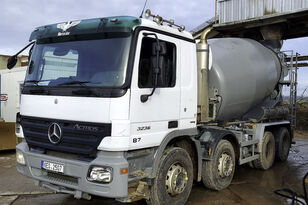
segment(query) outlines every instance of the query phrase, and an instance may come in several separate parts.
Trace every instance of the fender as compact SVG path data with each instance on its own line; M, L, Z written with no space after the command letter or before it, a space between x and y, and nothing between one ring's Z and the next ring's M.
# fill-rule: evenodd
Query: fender
M218 129L214 129L210 128L211 129L204 129L204 131L203 133L199 139L202 149L202 159L205 160L212 160L212 159L215 154L216 148L221 139L228 137L228 139L238 144L238 141L234 133L230 132L232 131ZM231 138L231 139L229 138L230 136Z
M262 142L264 133L266 129L270 129L271 127L278 126L290 126L290 122L288 121L282 121L280 122L276 122L262 123L258 123L256 126L256 132L255 130L256 135L259 140L259 145L261 145L261 146L258 146L258 150L261 154L262 151ZM293 137L293 132L289 133L291 134L291 140Z
M149 178L155 178L158 168L160 160L163 155L163 153L169 142L174 139L178 137L186 136L192 138L193 136L197 136L199 133L197 129L198 128L190 128L192 129L177 130L173 131L166 135L166 136L156 151L156 152L154 155L154 161L151 174L150 174ZM198 158L198 177L199 175L199 169L201 169L199 164L199 160L200 162L202 161L200 155L201 157L201 151L200 146L199 149L198 148L196 149L197 151L199 150L200 153L198 153L197 152ZM195 144L196 145L199 143ZM200 161L199 159L200 157Z

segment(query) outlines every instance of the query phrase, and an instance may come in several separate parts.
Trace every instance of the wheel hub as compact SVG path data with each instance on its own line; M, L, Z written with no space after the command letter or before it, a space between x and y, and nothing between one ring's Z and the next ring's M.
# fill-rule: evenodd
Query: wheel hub
M166 182L165 180L166 186L166 191L171 195L176 195L182 193L186 187L188 179L188 175L186 169L181 166L182 165L176 164L172 164L168 170L166 177Z
M231 156L225 153L224 154L223 153L219 159L218 170L218 172L220 177L226 177L230 176L233 170L234 165L232 160Z

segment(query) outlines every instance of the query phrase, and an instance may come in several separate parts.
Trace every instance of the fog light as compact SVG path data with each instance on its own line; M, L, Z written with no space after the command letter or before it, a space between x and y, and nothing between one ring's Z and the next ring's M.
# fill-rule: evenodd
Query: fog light
M24 165L26 164L25 161L23 153L22 153L18 151L16 151L16 159L17 163Z
M108 183L112 181L112 168L110 167L91 167L88 176L88 180L91 181L106 183Z

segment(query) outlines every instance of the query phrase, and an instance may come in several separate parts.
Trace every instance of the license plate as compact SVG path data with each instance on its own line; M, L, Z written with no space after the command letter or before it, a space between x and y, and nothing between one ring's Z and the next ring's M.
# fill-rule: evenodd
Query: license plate
M64 171L64 165L62 164L60 164L52 162L45 161L41 161L41 168L51 171L56 172L63 173Z

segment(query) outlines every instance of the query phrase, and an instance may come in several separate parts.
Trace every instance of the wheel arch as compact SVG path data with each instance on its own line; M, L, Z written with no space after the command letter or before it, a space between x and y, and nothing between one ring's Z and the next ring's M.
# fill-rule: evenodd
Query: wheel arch
M212 160L212 159L215 154L216 148L219 142L224 139L225 140L229 141L232 145L234 149L235 153L236 160L238 160L239 154L239 149L237 137L236 138L235 134L230 131L217 129L206 129L200 138L201 146L202 144L203 158L205 160Z
M182 141L189 143L193 149L193 153L195 153L194 159L192 159L194 167L194 173L196 173L196 176L194 177L197 181L201 181L201 170L202 166L201 151L200 142L194 138L198 136L199 132L196 127L191 129L179 130L171 131L164 139L156 151L155 155L154 156L154 161L150 178L154 178L155 177L158 170L160 160L163 155L165 149L169 147L176 146L186 149L179 144L179 142L184 142ZM190 152L186 150L189 154L191 154Z
M279 129L283 128L287 128L287 129L289 132L292 140L293 136L293 133L291 131L291 125L289 124L277 124L279 125L274 125L265 127L265 130L263 131L268 131L272 132L276 140L277 137L276 134L279 130Z
M235 155L236 164L238 162L240 154L240 148L237 137L232 133L233 134L228 133L230 134L226 134L224 137L223 136L221 140L225 140L229 141L232 145L234 149Z

